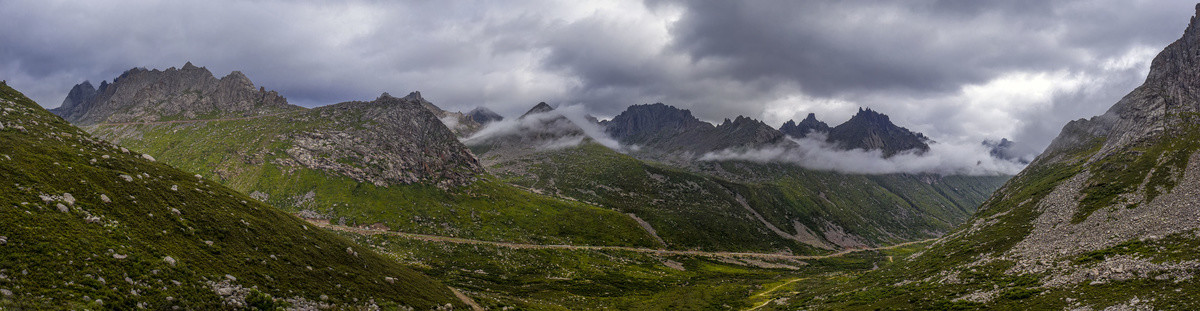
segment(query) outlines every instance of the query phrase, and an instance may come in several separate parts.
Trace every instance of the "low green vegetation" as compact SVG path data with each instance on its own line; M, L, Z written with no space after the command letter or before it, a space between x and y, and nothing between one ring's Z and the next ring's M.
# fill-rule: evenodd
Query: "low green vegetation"
M821 253L830 248L843 247L829 242L835 235L844 246L884 245L931 237L950 230L970 216L975 207L1006 180L1008 176L986 176L982 177L921 175L854 175L806 170L795 166L736 162L718 162L697 168L701 173L641 161L597 144L587 143L577 147L544 152L497 164L492 170L508 182L632 214L648 223L669 246L676 248L714 250L785 251L796 253ZM787 237L769 229L767 223L782 231Z
M363 245L368 245L444 282L466 294L483 307L494 309L515 308L521 310L581 310L596 309L637 310L714 310L747 309L766 301L785 296L795 288L788 286L775 287L792 280L829 274L868 270L888 263L885 255L877 252L859 252L845 256L810 261L720 258L689 256L664 256L628 251L561 249L518 249L488 245L470 245L425 241L387 235L364 236L351 233L342 233Z
M529 243L595 245L657 246L657 242L632 219L625 215L589 204L541 195L500 182L487 175L480 175L475 182L465 186L446 188L425 184L379 186L321 170L288 164L291 159L287 151L295 144L287 138L292 134L323 127L352 125L331 125L316 121L296 122L311 119L276 116L245 120L215 121L180 124L97 126L89 129L98 136L113 140L129 148L150 154L164 162L185 170L202 174L283 210L307 217L328 219L332 222L349 225L382 225L396 231L487 240Z
M0 188L0 293L0 309L169 309L176 306L188 309L227 309L250 304L257 307L335 305L354 308L375 305L389 310L410 307L425 309L450 303L463 306L444 285L353 242L308 225L303 221L220 185L95 138L61 120L7 85L0 88L0 178L6 185Z

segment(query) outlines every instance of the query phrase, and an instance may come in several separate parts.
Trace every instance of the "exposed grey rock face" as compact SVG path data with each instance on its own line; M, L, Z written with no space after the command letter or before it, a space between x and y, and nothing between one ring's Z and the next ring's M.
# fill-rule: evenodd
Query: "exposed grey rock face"
M905 128L897 126L891 122L888 116L869 109L860 108L859 112L848 121L829 130L828 141L837 144L840 148L847 149L882 150L884 156L890 156L903 151L912 150L924 152L929 150L928 142L932 142L922 134L913 132Z
M824 122L817 120L814 113L809 113L808 116L799 123L790 120L781 126L780 131L787 135L798 138L802 138L806 137L813 132L818 132L827 133L832 129Z
M540 102L532 108L521 116L524 117L534 114L543 113L549 112L554 110L555 108L544 102Z
M324 120L331 125L323 129L296 133L287 138L295 144L288 152L292 160L285 164L317 168L382 186L393 184L432 183L444 186L458 186L469 182L483 170L471 152L457 140L454 134L444 126L432 126L442 122L423 105L425 101L416 97L395 98L385 93L372 102L348 102L313 109L296 118L298 122Z
M386 93L371 102L349 102L311 109L290 105L275 92L256 88L246 76L236 71L218 80L205 69L188 63L181 69L154 70L134 69L125 73L111 84L103 84L91 100L74 101L87 98L88 82L76 87L67 101L74 104L63 107L59 113L66 119L85 124L92 123L148 122L157 120L196 119L206 120L264 116L246 122L282 122L313 125L290 130L276 139L291 146L287 151L288 157L274 160L285 166L313 168L382 186L397 184L425 183L447 187L467 184L483 171L474 156L433 111L440 111L446 116L470 120L460 113L446 113L414 92L403 98L392 97ZM236 152L250 159L260 159L270 151L248 146ZM122 133L123 136L138 137L141 133Z
M478 107L465 114L469 117L474 121L482 125L497 121L502 121L504 118L495 112L487 108L483 107Z
M84 82L73 87L64 100L60 107L49 110L53 113L61 115L60 111L71 111L79 109L85 109L80 105L85 105L91 101L98 93L97 89L88 81L84 81ZM102 87L107 87L107 82L103 82Z
M981 144L989 149L989 154L993 157L999 159L1026 164L1028 164L1031 160L1018 153L1014 150L1015 146L1015 142L1011 141L1006 138L1003 138L998 141L989 139L982 142Z
M423 107L431 112L456 135L460 137L466 137L476 132L482 128L482 123L475 121L472 117L460 112L452 112L444 110L423 98L419 91L414 91L402 99L418 103ZM391 97L385 91L384 97Z
M86 82L75 87L62 106L51 111L73 123L84 125L101 123L146 122L174 119L209 119L253 116L284 112L299 109L276 92L254 87L253 83L241 72L235 71L219 79L203 67L196 67L189 62L179 69L173 67L164 71L136 68L128 70L110 84L103 82L93 95L88 89L91 84Z
M603 123L607 133L622 143L644 147L642 155L654 158L668 157L672 155L684 154L699 155L707 152L723 150L731 148L754 148L783 142L784 134L757 120L741 116L731 120L727 119L721 124L716 126L698 119L692 115L690 111L659 103L648 105L634 105L611 120Z

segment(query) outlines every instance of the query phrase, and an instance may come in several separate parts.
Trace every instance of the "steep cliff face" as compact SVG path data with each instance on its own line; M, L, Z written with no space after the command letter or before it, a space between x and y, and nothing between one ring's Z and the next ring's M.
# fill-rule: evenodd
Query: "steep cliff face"
M780 131L787 135L798 138L803 138L814 132L827 133L832 129L824 122L817 120L814 113L809 113L808 116L799 123L790 120L781 126Z
M469 136L482 128L483 124L477 121L472 117L460 112L453 112L444 110L423 98L419 92L413 92L403 98L404 100L417 103L434 114L443 124L459 137L464 137Z
M929 150L928 139L921 134L910 131L891 122L888 116L869 109L862 109L848 121L829 130L827 140L845 149L882 150L884 156L890 156L903 151L912 150L924 152Z
M622 143L639 146L643 152L639 155L654 158L670 157L680 159L686 159L690 156L698 156L708 152L723 150L731 148L755 148L783 142L784 134L757 120L742 116L726 120L721 124L715 126L694 117L690 111L658 103L650 105L633 105L611 120L603 123L607 133Z
M469 117L474 121L482 125L498 121L502 121L504 118L497 113L485 107L478 107L474 109L465 114Z
M170 120L209 119L246 117L293 111L301 107L288 104L286 99L275 92L256 87L245 75L237 71L219 79L204 67L196 67L189 62L179 69L173 67L162 71L137 68L125 72L110 84L103 82L94 95L88 96L87 86L81 84L72 90L79 90L77 96L68 96L63 105L50 111L75 124L86 125L101 123L147 122Z

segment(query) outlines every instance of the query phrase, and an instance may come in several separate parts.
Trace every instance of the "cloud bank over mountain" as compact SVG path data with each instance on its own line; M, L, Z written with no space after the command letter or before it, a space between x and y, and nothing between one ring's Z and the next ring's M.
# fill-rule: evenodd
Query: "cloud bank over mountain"
M465 111L482 105L509 117L522 113L528 103L542 101L581 105L605 118L632 104L662 102L693 110L700 119L715 121L733 115L748 115L775 126L814 112L835 124L850 117L859 106L887 112L899 123L945 142L967 143L1005 136L1019 142L1024 150L1038 153L1068 120L1099 114L1144 78L1151 56L1176 37L1195 4L1187 1L1092 1L1072 0L991 2L924 0L895 3L859 0L841 1L523 1L489 2L351 1L345 2L295 1L58 1L13 0L0 2L0 76L45 105L56 106L76 82L102 80L134 67L165 68L193 60L220 74L238 69L301 106L324 105L398 89L419 90L449 110Z
M857 149L846 150L840 149L826 141L823 133L815 133L805 138L789 138L794 144L746 150L724 150L707 153L698 158L702 161L714 161L737 160L764 163L789 163L816 170L824 170L852 174L890 174L897 173L981 176L982 175L1016 175L1026 166L1022 163L994 157L989 154L990 149L982 144L931 143L929 152L908 151L902 152L886 158L881 151Z

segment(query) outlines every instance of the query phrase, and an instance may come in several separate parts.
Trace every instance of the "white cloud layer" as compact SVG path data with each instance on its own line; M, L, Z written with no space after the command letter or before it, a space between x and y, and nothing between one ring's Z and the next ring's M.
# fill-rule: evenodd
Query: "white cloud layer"
M1024 168L1024 164L996 158L989 155L989 149L981 144L964 144L938 143L930 144L930 150L924 153L904 152L885 158L880 150L865 151L861 149L841 150L826 142L820 132L804 138L791 140L797 144L748 150L726 150L704 154L700 157L700 161L714 161L737 160L765 163L792 163L809 169L833 171L852 174L863 174L924 173L946 175L1014 175Z
M556 108L547 112L535 113L519 118L507 118L503 120L489 123L483 129L461 140L468 146L475 146L508 141L519 142L523 145L535 146L538 150L550 150L574 147L589 140L619 152L624 152L627 148L606 134L601 126L590 121L585 107L577 105Z

